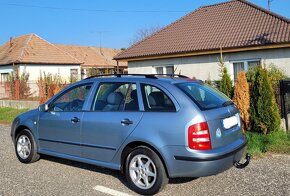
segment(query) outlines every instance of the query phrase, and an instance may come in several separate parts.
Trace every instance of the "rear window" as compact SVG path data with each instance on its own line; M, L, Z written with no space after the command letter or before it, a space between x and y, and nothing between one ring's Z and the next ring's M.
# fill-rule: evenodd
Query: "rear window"
M196 103L201 110L207 110L222 107L228 102L232 103L230 99L222 93L206 84L202 83L192 82L188 82L186 83L182 83L176 84L180 89Z

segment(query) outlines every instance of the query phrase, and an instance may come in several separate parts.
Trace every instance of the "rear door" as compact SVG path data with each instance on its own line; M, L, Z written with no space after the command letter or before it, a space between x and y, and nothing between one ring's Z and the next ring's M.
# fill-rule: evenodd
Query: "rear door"
M112 160L117 151L125 140L136 127L141 119L143 114L139 109L138 93L137 92L139 88L135 83L129 83L112 82L108 83L100 83L98 88L95 94L91 108L91 111L84 113L82 124L82 156L85 158L101 161L108 161Z

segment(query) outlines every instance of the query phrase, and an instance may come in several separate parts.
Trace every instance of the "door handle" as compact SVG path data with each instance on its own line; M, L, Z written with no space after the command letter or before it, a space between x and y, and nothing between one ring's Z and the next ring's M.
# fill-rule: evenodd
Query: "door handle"
M133 121L130 120L126 118L127 119L123 119L121 122L122 125L127 125L127 126L134 123L133 122Z
M72 123L76 123L80 122L80 119L76 117L73 117L71 120Z

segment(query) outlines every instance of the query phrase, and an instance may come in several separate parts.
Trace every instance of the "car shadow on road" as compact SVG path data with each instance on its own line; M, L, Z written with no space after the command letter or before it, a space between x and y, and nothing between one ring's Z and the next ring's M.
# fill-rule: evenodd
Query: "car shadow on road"
M42 159L69 166L91 171L96 172L107 175L110 175L116 178L123 184L127 187L128 187L128 185L125 177L120 171L111 169L104 168L97 166L89 164L60 158L46 155L42 155L41 158ZM173 178L169 180L169 184L178 184L187 183L197 179L199 178L187 177L183 177L181 178Z
M123 184L127 186L126 184L126 180L125 178L120 171L111 169L109 169L93 165L85 163L74 161L56 157L54 157L46 155L41 155L41 159L51 161L56 163L63 164L68 166L75 167L82 169L99 173L107 175L110 175L120 180Z

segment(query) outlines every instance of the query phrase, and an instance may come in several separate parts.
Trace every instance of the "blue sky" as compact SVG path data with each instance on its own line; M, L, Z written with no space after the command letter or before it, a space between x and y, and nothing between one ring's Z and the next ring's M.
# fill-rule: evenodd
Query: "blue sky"
M83 45L108 47L117 48L128 47L138 29L142 29L159 26L163 27L173 22L188 13L202 6L223 2L227 0L129 0L41 0L0 0L0 12L1 24L0 45L8 41L10 37L14 37L25 34L34 33L52 43ZM290 19L290 0L272 0L271 5L271 10ZM268 4L268 0L251 0L249 1L267 9Z

